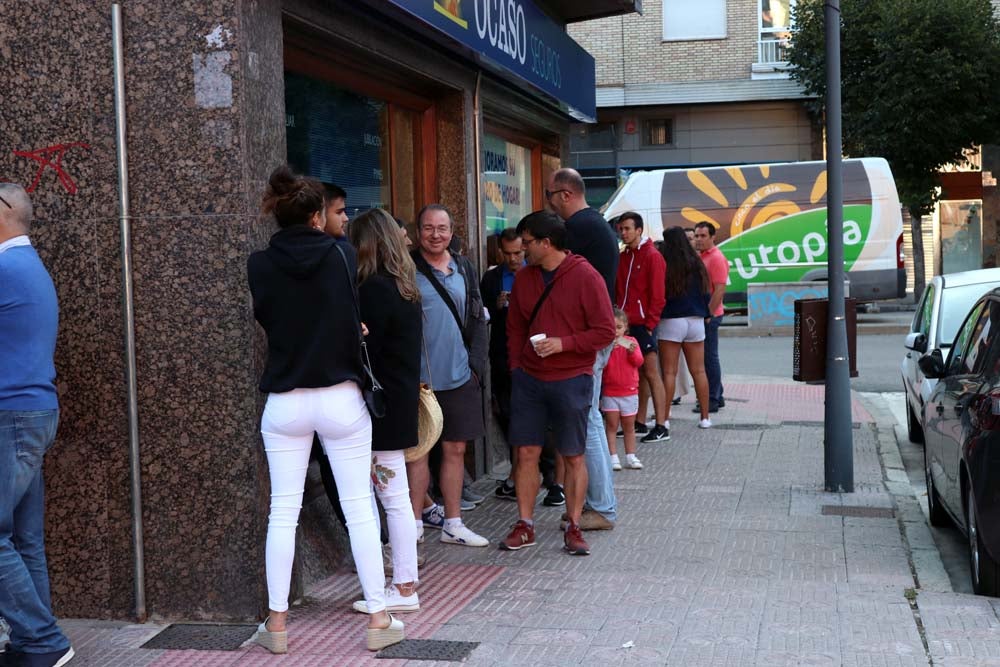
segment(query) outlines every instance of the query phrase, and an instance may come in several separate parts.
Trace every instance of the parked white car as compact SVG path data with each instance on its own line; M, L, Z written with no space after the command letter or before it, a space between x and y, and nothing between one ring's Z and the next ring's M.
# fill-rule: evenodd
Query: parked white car
M918 305L908 334L904 342L905 352L902 362L901 370L907 406L907 420L909 440L920 444L924 440L923 427L924 404L930 395L937 381L925 378L917 363L921 356L932 349L939 348L946 353L951 346L957 331L972 306L987 292L1000 285L1000 268L978 270L935 276L927 286Z

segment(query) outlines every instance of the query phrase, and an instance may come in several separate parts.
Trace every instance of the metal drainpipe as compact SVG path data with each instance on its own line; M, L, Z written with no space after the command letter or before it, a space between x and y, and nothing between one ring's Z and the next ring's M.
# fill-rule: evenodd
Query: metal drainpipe
M117 162L118 171L124 324L125 339L127 396L129 431L129 453L133 534L135 614L139 622L147 622L144 569L144 550L138 417L132 258L131 252L126 116L124 81L124 57L121 6L115 2L112 6L112 20Z
M473 102L474 126L473 138L475 174L474 179L475 208L476 212L475 221L477 256L479 263L480 271L487 269L486 252L482 230L482 208L483 204L481 193L482 187L481 142L481 127L480 116L481 112L480 99L482 72L477 71Z

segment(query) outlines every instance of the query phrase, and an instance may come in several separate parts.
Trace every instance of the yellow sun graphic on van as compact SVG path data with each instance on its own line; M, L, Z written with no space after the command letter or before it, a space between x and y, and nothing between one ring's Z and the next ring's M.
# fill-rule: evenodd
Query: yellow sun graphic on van
M731 183L716 183L702 170L687 170L687 178L695 188L718 206L717 212L732 212L728 237L736 236L747 230L779 218L801 212L801 207L787 195L798 191L799 186L776 180L770 182L771 170L767 165L745 169L758 172L747 174L741 167L728 167L720 171L713 170L716 178L729 179ZM686 205L680 211L682 218L691 223L707 221L717 228L723 227L722 223L706 210ZM809 200L811 204L817 204L825 197L827 188L827 173L822 169L811 185ZM728 198L723 190L731 192Z

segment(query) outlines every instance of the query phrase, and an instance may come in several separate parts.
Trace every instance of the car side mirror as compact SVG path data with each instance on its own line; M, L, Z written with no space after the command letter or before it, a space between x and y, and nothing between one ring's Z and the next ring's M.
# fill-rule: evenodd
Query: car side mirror
M945 374L945 366L941 350L936 348L929 353L922 356L918 361L918 366L926 378L935 379L942 378Z
M922 353L927 352L927 340L925 334L918 332L911 332L906 337L904 344L905 348Z

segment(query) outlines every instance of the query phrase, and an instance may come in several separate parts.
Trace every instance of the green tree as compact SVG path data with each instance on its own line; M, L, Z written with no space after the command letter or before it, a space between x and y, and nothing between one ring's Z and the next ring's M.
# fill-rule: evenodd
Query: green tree
M915 295L918 299L924 288L924 267L920 217L933 209L939 183L937 174L943 165L966 162L966 152L978 145L997 142L1000 137L1000 26L989 0L841 0L841 75L843 146L845 155L883 157L891 164L901 201L911 213L914 255ZM810 109L821 118L826 102L824 14L823 0L799 0L793 15L796 32L790 52L791 76L815 97Z

